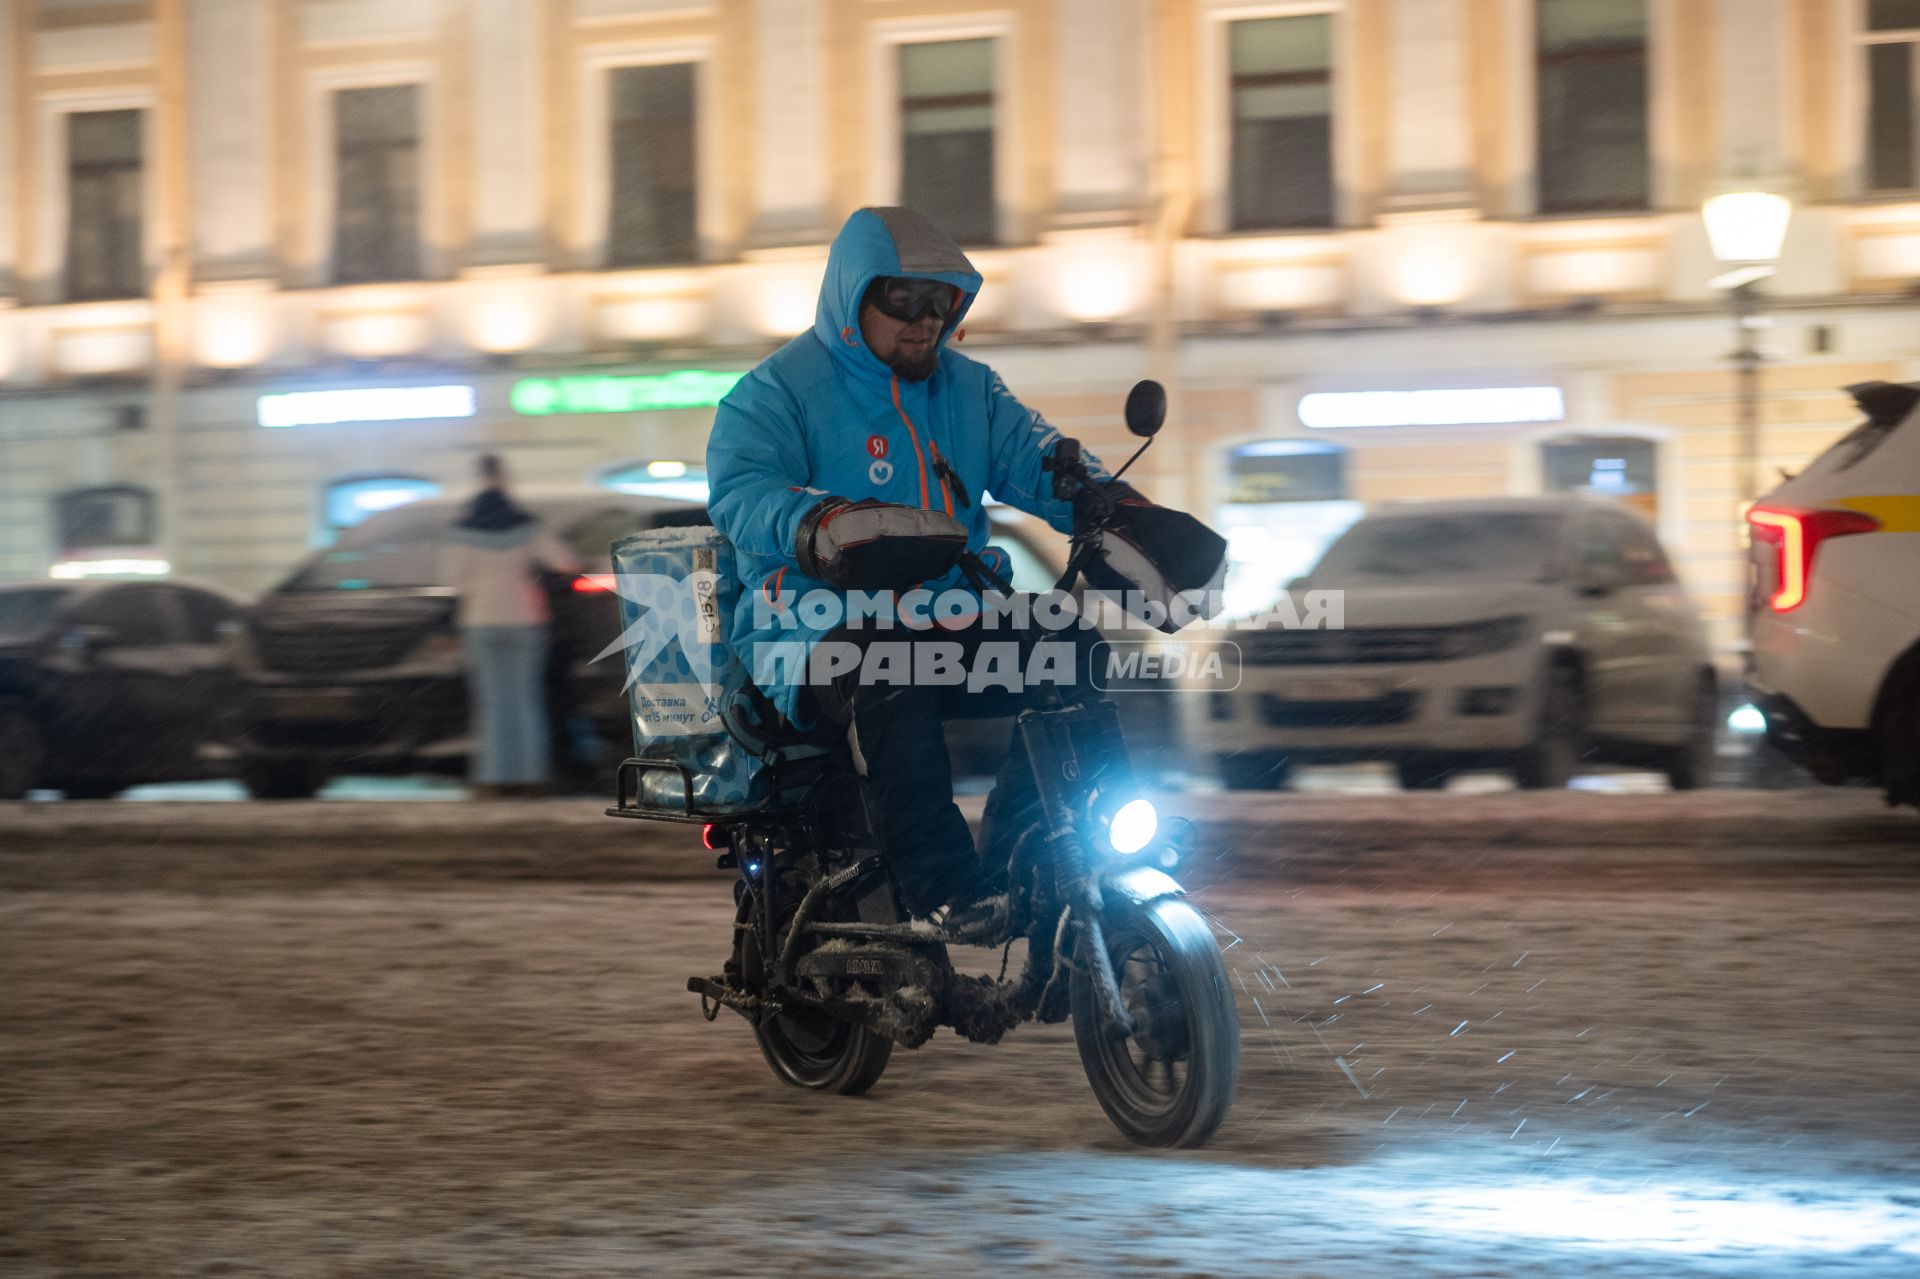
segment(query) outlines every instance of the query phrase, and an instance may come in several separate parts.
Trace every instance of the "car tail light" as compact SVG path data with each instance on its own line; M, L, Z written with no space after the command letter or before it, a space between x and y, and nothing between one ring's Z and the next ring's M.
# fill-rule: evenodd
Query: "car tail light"
M615 588L615 577L611 574L583 574L574 579L572 584L574 592L583 593L613 592Z
M1814 557L1821 543L1830 538L1875 531L1882 526L1874 516L1850 510L1821 510L1807 511L1755 506L1747 515L1753 539L1771 546L1775 549L1775 574L1768 601L1774 612L1786 612L1798 607L1806 598Z
M418 656L430 659L458 658L464 653L463 640L459 634L450 630L436 630L423 638L418 649Z

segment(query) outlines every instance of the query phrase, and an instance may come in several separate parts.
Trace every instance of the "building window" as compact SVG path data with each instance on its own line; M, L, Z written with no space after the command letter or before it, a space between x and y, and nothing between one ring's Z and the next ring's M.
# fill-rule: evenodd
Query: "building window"
M1541 446L1547 491L1557 493L1575 493L1611 499L1651 520L1658 519L1657 446L1654 441L1636 437L1597 437L1581 436L1550 440Z
M53 499L55 545L63 561L76 553L99 552L117 548L148 548L157 542L157 502L149 489L130 485L113 485L72 490Z
M1347 498L1346 449L1312 441L1276 440L1257 442L1236 447L1229 453L1229 502L1236 504L1341 500Z
M1331 225L1334 212L1332 129L1332 15L1319 14L1232 22L1229 26L1231 88L1231 226L1236 230Z
M901 202L926 215L959 243L984 244L996 240L994 60L996 41L989 39L903 44L899 50L901 141Z
M696 215L695 64L623 67L611 71L611 197L607 258L609 265L628 266L693 261L697 256Z
M323 537L329 539L340 531L355 526L373 514L402 506L421 499L436 496L442 491L440 485L423 477L408 475L378 475L357 477L330 482L324 489L322 497Z
M1898 192L1920 187L1920 123L1920 15L1920 0L1868 0L1865 45L1867 98L1865 115L1864 186L1870 192Z
M1216 525L1228 540L1228 564L1224 587L1224 606L1228 616L1247 616L1270 607L1286 589L1289 582L1307 572L1330 543L1362 515L1363 507L1349 495L1349 453L1345 448L1315 440L1275 439L1254 441L1233 447L1226 455L1226 502L1216 513Z
M68 174L67 295L72 301L138 297L147 292L143 256L142 111L132 109L73 113L67 116Z
M1537 6L1538 204L1541 213L1646 209L1650 203L1648 64L1646 0L1540 0Z
M419 88L413 84L341 90L334 95L336 163L336 213L333 261L335 282L348 283L414 279L421 275L419 204Z

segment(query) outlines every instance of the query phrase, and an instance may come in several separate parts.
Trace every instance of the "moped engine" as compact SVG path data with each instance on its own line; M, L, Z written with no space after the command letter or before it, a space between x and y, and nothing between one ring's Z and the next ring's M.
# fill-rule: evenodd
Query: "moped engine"
M910 1048L925 1043L938 1023L939 997L949 977L944 953L913 947L832 939L801 955L795 963L795 976L823 998L824 1007L834 1015L853 1020Z

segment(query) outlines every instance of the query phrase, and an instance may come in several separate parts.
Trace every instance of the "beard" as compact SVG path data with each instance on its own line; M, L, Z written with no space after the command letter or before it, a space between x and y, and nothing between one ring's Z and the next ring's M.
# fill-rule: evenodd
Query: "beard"
M910 357L897 352L887 362L892 371L903 381L920 382L928 380L938 368L939 350L938 346L930 346L924 355Z

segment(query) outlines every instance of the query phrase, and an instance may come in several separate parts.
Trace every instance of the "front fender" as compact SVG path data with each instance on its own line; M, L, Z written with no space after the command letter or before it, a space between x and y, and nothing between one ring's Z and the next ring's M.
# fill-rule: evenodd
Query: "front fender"
M1102 876L1101 881L1104 895L1109 896L1117 892L1136 905L1143 906L1165 898L1185 896L1185 889L1166 872L1151 866L1117 867Z

